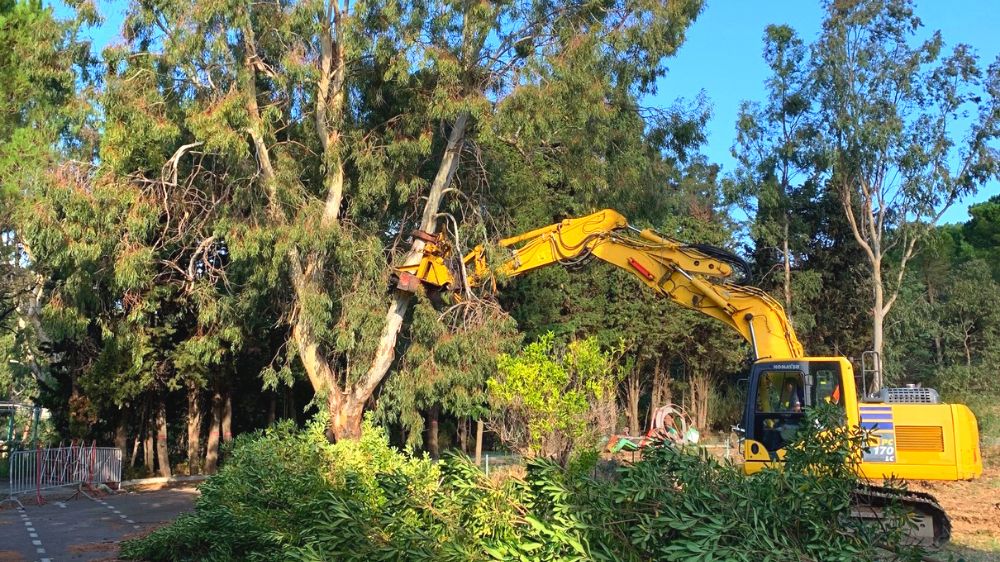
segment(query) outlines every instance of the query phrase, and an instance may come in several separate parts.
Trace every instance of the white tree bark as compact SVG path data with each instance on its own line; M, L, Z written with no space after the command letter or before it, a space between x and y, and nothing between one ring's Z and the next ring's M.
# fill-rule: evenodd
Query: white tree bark
M394 293L386 315L385 323L373 361L361 382L355 389L354 399L367 399L385 376L392 364L397 337L409 308L411 297L409 293L397 290ZM420 229L430 234L436 231L437 217L445 191L451 184L459 163L469 116L464 112L457 116L450 133L447 146L437 173L431 187L421 220ZM420 259L424 244L422 240L414 239L403 263L409 265Z

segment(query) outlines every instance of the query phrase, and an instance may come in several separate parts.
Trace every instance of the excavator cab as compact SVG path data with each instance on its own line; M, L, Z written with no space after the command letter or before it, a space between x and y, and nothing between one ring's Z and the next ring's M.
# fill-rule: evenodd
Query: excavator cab
M781 461L785 448L794 438L805 417L805 410L822 403L832 404L843 409L847 421L847 404L856 405L857 400L850 364L842 358L802 358L789 360L761 360L753 365L748 382L748 394L743 417L745 469L747 473L757 472L769 463Z

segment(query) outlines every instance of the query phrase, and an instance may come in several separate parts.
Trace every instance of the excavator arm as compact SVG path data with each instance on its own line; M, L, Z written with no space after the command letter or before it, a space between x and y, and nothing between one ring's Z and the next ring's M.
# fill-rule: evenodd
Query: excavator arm
M423 240L425 245L419 261L396 268L400 289L415 292L420 284L455 292L460 298L472 288L486 284L495 289L495 277L513 277L551 264L574 265L595 257L631 273L652 290L680 305L713 317L731 326L751 344L757 359L795 359L805 354L780 304L762 290L733 283L734 267L743 267L742 261L725 251L711 246L686 244L663 236L650 229L641 230L631 227L625 217L613 210L605 210L579 218L573 218L500 241L499 247L510 249L512 257L494 269L489 265L484 247L478 246L459 259L446 236L415 232L414 236Z

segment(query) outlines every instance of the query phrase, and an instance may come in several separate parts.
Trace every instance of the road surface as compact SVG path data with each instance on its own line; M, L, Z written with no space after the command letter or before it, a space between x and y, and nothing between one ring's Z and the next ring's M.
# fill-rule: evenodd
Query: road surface
M198 492L192 486L147 492L110 494L92 500L83 495L76 499L65 499L67 495L50 495L46 504L37 507L31 499L23 498L23 509L4 504L0 514L0 561L36 561L45 562L114 559L120 541L175 519L179 514L193 510L193 504Z

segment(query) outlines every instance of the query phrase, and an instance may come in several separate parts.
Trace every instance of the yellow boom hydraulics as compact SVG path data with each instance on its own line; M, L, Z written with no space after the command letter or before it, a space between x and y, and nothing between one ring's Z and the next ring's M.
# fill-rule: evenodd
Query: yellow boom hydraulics
M709 315L732 327L751 344L755 356L742 423L744 468L750 474L784 459L784 448L804 419L804 409L824 401L843 407L848 425L870 430L873 439L858 468L862 476L873 479L961 480L980 477L982 470L977 421L965 405L941 403L935 390L919 388L890 388L870 397L857 387L852 363L844 357L807 357L781 305L763 290L734 283L735 269L746 268L742 260L724 250L706 245L683 243L647 229L634 229L622 215L610 209L583 217L573 218L500 241L498 245L511 251L510 259L492 269L481 245L458 260L446 236L414 232L426 243L420 261L396 268L399 289L413 291L422 284L431 289L452 291L460 298L473 287L486 285L495 290L495 276L515 276L552 264L574 265L594 257L632 273L651 290L682 306ZM942 510L929 496L917 494L898 495L884 488L867 488L858 494L867 506L859 515L875 513L890 495L907 504L924 520L918 536L937 542L947 541L950 526Z

